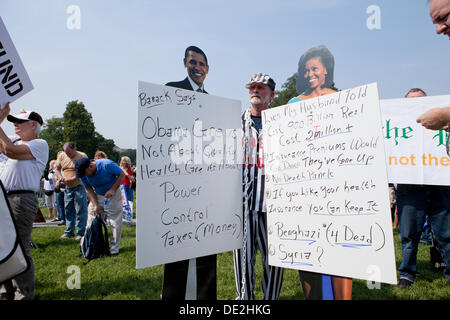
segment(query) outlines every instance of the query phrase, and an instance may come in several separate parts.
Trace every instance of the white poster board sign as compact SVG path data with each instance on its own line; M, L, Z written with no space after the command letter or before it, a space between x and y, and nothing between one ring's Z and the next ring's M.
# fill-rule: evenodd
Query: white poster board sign
M171 87L139 82L138 99L137 196L136 218L137 224L137 268L141 268L198 257L232 250L242 246L242 168L240 155L242 155L241 102L201 93Z
M436 96L398 99L380 100L380 106L382 114L383 126L383 135L385 140L386 158L388 170L388 178L390 183L413 184L440 185L450 185L450 159L447 154L445 145L448 133L444 131L440 131L428 130L421 125L416 123L416 119L423 113L432 108L450 107L450 95L445 95L441 96Z
M23 64L4 24L0 16L0 104L3 108L6 102L12 102L16 100L32 90L33 86L30 80Z
M395 258L385 159L377 84L367 85L263 111L262 119L264 132L269 252L269 264L275 266L396 284Z

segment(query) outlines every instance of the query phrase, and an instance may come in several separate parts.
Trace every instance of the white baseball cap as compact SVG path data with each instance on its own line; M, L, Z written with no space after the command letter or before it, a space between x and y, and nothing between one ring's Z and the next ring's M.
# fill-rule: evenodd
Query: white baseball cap
M14 123L15 122L17 122L17 120L31 120L36 121L41 125L43 125L43 121L41 116L37 113L33 111L29 111L24 109L21 109L19 114L15 115L9 115L7 116L7 120Z

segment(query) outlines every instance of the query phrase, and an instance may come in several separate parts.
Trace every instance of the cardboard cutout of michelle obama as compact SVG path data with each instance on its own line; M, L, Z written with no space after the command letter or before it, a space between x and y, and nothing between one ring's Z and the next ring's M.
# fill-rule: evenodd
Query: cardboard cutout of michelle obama
M334 57L328 48L322 44L307 50L301 57L298 64L298 75L296 85L298 96L291 99L288 103L291 103L318 97L336 92L334 88L334 68L335 62ZM303 290L306 299L323 300L350 300L352 297L352 279L348 278L303 271L299 271L299 275Z

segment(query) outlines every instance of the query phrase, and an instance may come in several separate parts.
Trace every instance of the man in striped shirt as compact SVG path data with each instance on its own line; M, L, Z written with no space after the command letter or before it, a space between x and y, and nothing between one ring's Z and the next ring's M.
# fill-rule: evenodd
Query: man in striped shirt
M245 154L243 166L244 206L244 239L243 248L234 251L234 263L237 300L254 300L255 267L257 248L261 252L263 268L262 287L265 300L274 300L278 299L281 291L283 274L283 268L271 266L268 263L267 222L265 196L265 185L263 152L261 112L267 109L275 94L275 82L268 74L254 74L246 86L249 90L250 108L245 111L242 117L242 122L244 134L244 144Z

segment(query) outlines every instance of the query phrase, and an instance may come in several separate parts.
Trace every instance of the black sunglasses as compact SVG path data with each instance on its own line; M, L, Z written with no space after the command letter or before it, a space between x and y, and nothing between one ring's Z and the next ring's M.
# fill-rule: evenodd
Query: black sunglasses
M30 120L17 119L13 122L20 124L30 121Z

